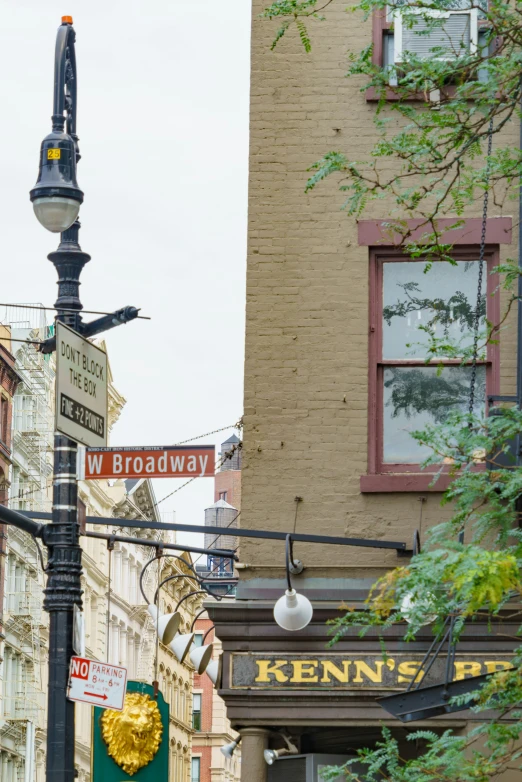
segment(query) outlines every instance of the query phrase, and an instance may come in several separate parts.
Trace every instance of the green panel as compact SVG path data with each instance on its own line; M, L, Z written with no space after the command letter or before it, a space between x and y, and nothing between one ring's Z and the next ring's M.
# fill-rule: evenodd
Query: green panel
M163 725L163 732L160 746L153 760L131 776L121 769L108 754L106 745L102 738L100 720L105 709L94 707L93 723L92 764L92 782L126 782L131 779L135 782L168 782L169 746L169 707L159 691L157 701ZM152 685L130 680L127 684L127 692L136 692L154 697Z

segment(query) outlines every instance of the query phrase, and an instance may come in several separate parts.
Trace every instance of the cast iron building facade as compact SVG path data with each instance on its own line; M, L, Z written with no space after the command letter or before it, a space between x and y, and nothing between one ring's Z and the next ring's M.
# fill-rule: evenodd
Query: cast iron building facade
M408 283L415 283L423 295L449 299L458 289L471 303L476 295L481 219L480 207L466 211L463 227L451 235L457 264L423 276L423 258L415 263L390 244L383 223L390 219L393 203L382 198L360 222L342 212L338 182L326 181L312 194L303 194L310 165L331 149L343 149L353 161L368 155L378 138L372 122L377 108L372 94L362 92L360 79L345 79L347 50L359 50L383 32L378 25L346 12L342 3L328 6L328 22L312 24L313 50L306 54L297 35L288 34L270 51L279 24L259 17L267 2L253 0L245 387L241 528L405 541L409 549L416 527L424 540L427 529L444 518L439 499L450 478L446 474L432 487L432 476L419 469L425 455L408 434L438 416L428 402L420 415L396 403L401 383L420 376L437 385L436 368L425 367L422 353L409 357L407 345L431 312L419 308L404 317L397 312ZM411 664L432 638L428 627L415 650L402 644L403 628L397 627L389 637L390 665L384 666L376 636L348 635L332 650L326 621L338 615L341 600L361 608L373 581L387 570L405 562L393 551L295 544L295 554L306 566L293 585L314 602L313 622L304 630L292 633L277 627L272 616L274 601L284 593L284 546L272 540L242 539L237 601L208 607L224 649L222 694L232 725L242 734L242 779L249 782L267 782L263 748L284 746L279 731L287 730L302 754L346 754L379 738L382 724L388 724L401 741L407 732L376 703L377 696L411 682ZM487 393L513 393L515 384L515 328L507 329L478 370L477 403L483 407ZM508 643L477 624L457 652L457 676L486 671L510 658ZM486 257L489 267L513 254L510 212L502 214L489 202ZM474 716L463 712L416 725L467 728ZM444 367L441 379L469 388L469 368ZM488 317L494 321L502 308L497 295L487 296ZM517 146L518 127L513 122L502 141ZM487 275L490 294L496 281Z

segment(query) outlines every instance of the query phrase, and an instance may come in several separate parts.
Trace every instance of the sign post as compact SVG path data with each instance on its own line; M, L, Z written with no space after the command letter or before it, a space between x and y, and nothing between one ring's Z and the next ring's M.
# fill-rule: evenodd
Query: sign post
M56 333L56 414L55 428L58 432L81 444L88 446L107 446L107 396L108 390L106 353L61 322L57 322Z
M68 699L74 701L81 702L121 711L123 709L127 682L127 670L121 667L81 657L73 656L71 660Z

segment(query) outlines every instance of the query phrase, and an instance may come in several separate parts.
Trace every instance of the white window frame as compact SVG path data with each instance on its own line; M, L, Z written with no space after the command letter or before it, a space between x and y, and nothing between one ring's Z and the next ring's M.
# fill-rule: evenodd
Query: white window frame
M409 13L428 16L435 18L448 18L452 15L457 14L467 14L470 18L470 54L475 54L478 46L478 9L461 9L449 11L443 11L424 9L413 9L409 8ZM393 15L394 21L394 60L395 64L401 64L403 52L403 35L402 12L397 10ZM451 55L447 57L440 56L434 59L443 60L450 59Z

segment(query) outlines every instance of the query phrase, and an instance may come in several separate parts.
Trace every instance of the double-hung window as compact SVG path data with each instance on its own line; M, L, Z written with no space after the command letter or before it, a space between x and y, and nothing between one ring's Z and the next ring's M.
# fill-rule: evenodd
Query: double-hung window
M411 433L428 425L445 423L451 410L468 410L472 364L463 365L459 359L446 360L443 356L434 357L426 364L428 336L423 327L430 329L437 338L464 346L472 344L479 268L476 251L460 251L455 255L456 265L438 261L425 274L426 260L412 260L396 251L372 250L370 273L371 299L370 304L369 451L369 473L419 473L421 464L432 451L412 438ZM485 412L488 395L498 393L498 345L489 345L484 355L479 359L476 372L475 413ZM486 319L498 323L498 295L495 291L496 280L489 272L497 262L494 250L485 255L479 324L484 328Z
M193 757L191 760L191 782L200 782L200 773L201 757Z
M192 726L195 731L201 731L201 719L202 697L201 693L194 693L193 696Z

